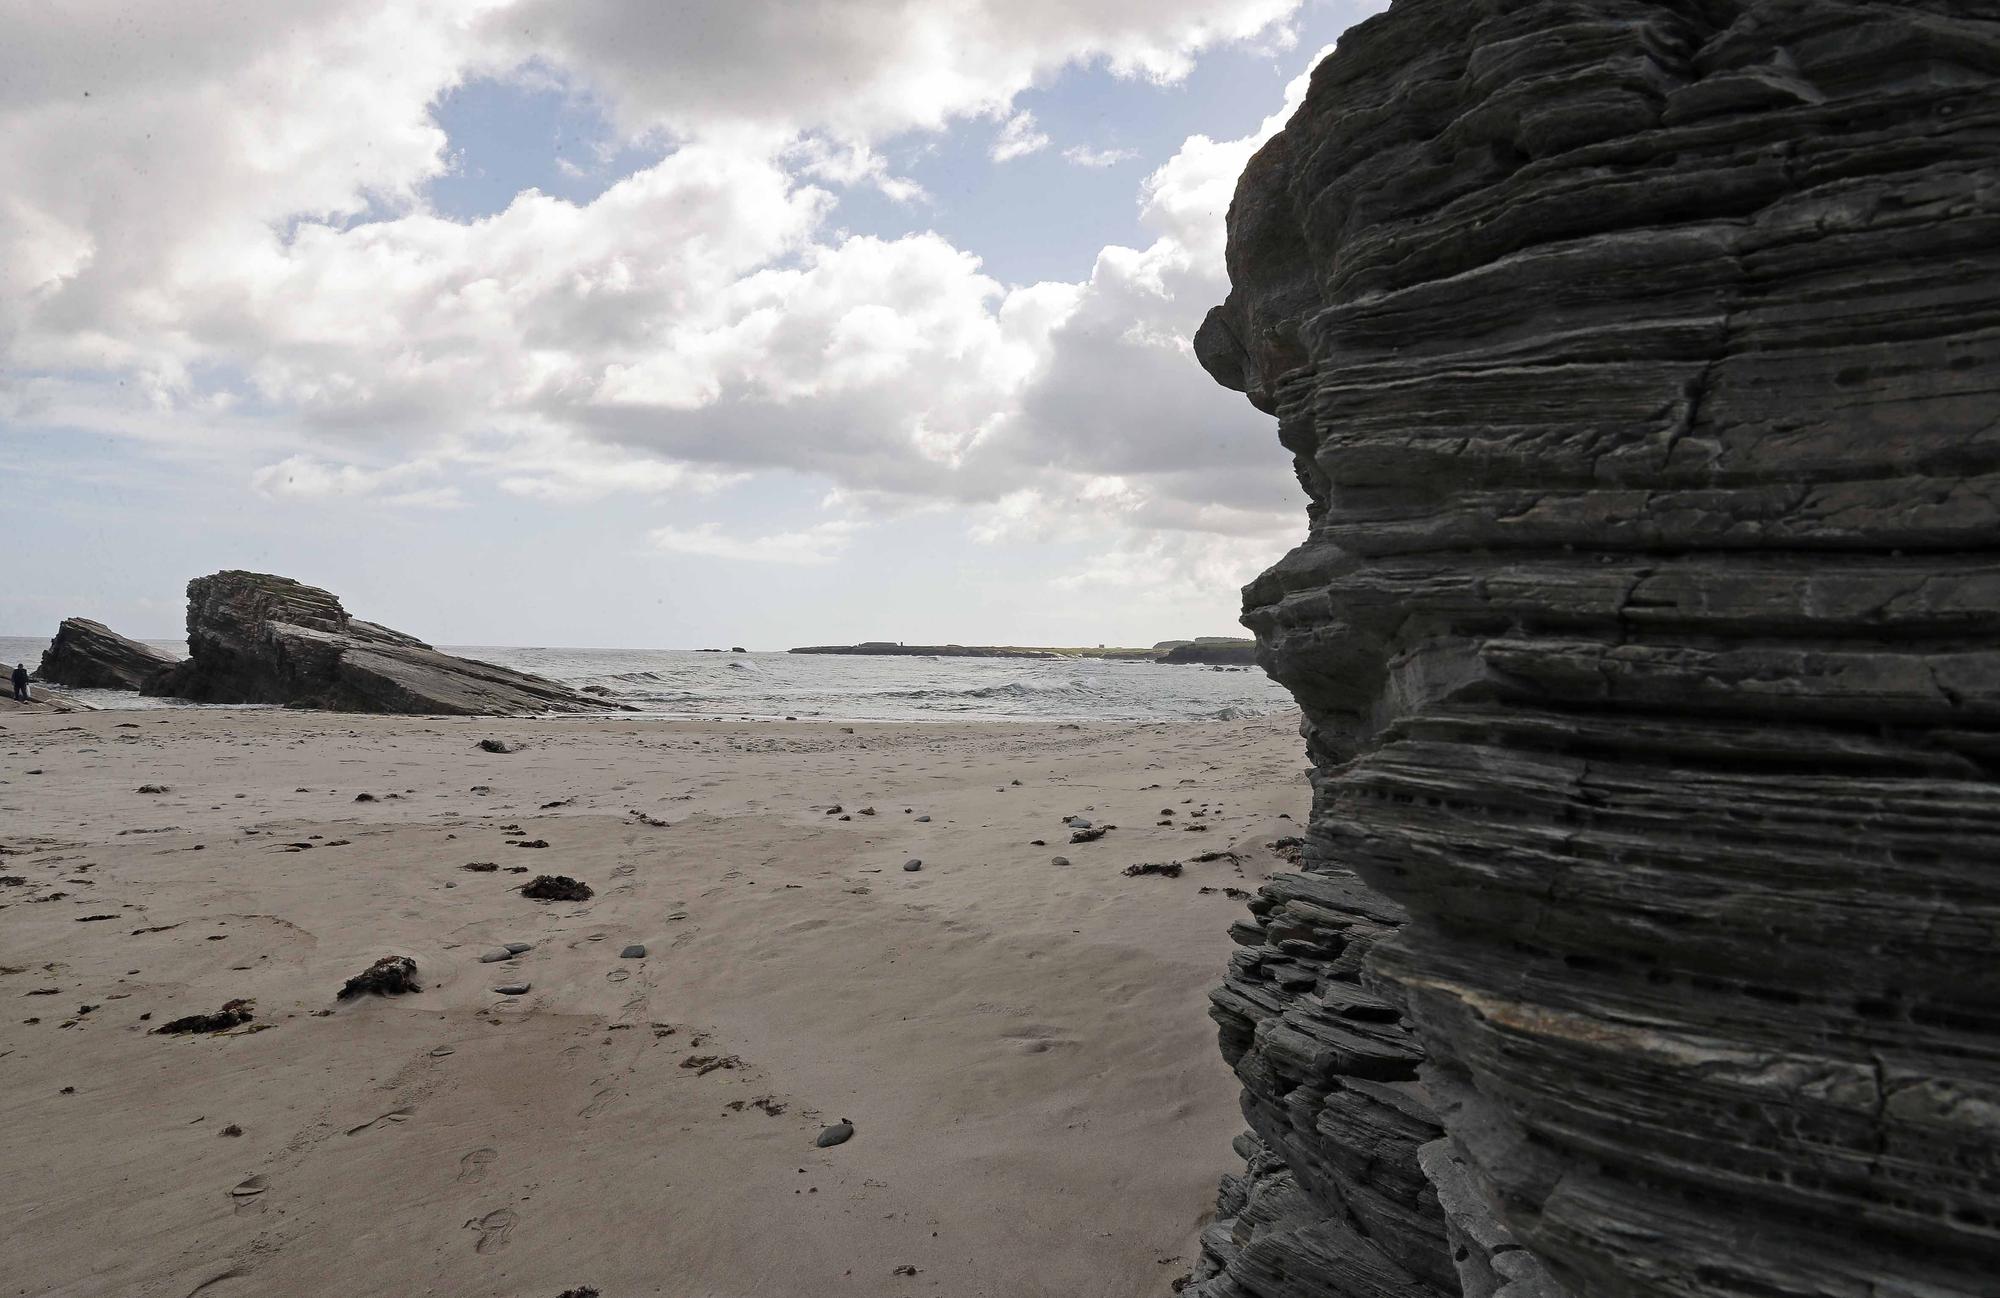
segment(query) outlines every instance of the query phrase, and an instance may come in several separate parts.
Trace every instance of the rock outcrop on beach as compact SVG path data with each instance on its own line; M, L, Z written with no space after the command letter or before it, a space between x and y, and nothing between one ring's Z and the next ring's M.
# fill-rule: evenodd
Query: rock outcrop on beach
M332 594L287 578L239 571L226 571L190 581L187 624L190 658L148 680L144 693L212 703L266 703L355 712L491 715L605 711L604 701L538 677L439 651L408 635L351 617Z
M138 690L153 676L180 661L164 651L113 632L101 623L83 618L67 618L61 624L49 648L43 652L35 678L44 682L75 688Z
M1404 0L1344 36L1295 117L1248 165L1229 215L1231 295L1196 340L1208 371L1275 416L1309 499L1307 540L1244 591L1261 663L1299 698L1317 794L1302 874L1266 886L1214 1007L1251 1126L1190 1292L1209 1298L1368 1294L1604 1298L1990 1294L2000 1258L2000 876L2000 553L2000 7L1942 0Z

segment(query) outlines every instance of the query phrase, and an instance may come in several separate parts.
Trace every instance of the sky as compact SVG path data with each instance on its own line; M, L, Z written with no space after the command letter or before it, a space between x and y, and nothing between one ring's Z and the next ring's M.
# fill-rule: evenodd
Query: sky
M1202 374L1189 341L1204 312L1226 295L1224 216L1237 174L1302 98L1307 71L1380 0L679 0L329 0L306 7L254 0L0 0L0 547L0 634L49 635L63 616L91 616L140 638L178 635L188 578L229 567L282 573L335 591L353 613L444 644L777 648L845 640L1118 645L1235 631L1240 585L1304 537L1303 503L1271 421Z

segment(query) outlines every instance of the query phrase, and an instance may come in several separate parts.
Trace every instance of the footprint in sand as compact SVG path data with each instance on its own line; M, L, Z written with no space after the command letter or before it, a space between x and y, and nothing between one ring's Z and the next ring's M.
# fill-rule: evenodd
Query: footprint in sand
M347 1130L345 1134L350 1137L375 1128L405 1122L415 1111L409 1108L402 1108L383 1114L370 1121Z
M1055 1029L1037 1025L1033 1025L1005 1034L1003 1038L1013 1043L1019 1052L1029 1054L1045 1053L1055 1049L1073 1047L1079 1043L1076 1038L1059 1035Z
M605 1088L596 1092L591 1101L579 1112L578 1117L591 1118L611 1105L618 1093L616 1088Z
M475 1246L475 1251L480 1254L490 1254L503 1249L516 1222L516 1215L512 1210L502 1208L466 1222L465 1227L477 1230L480 1234Z
M263 1194L269 1187L266 1178L261 1175L253 1175L229 1190L236 1215L263 1211Z
M492 1163L498 1159L498 1151L489 1147L482 1147L468 1152L461 1158L456 1181L462 1183L476 1183L485 1181Z

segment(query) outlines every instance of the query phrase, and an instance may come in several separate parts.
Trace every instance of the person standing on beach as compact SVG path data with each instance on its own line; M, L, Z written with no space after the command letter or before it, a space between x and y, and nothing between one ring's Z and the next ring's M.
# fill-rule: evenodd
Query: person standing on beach
M18 702L27 702L31 701L28 689L29 676L24 664L18 664L13 671L11 679L14 700Z

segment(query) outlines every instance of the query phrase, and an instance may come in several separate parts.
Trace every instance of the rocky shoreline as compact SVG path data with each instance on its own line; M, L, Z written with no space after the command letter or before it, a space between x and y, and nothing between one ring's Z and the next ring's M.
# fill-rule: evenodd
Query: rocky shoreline
M70 687L136 690L145 695L207 703L249 703L352 712L502 716L568 712L597 713L622 707L534 675L445 653L411 636L351 616L331 593L284 577L231 570L192 580L188 585L187 658L181 661L84 618L66 619L42 661L40 679Z

